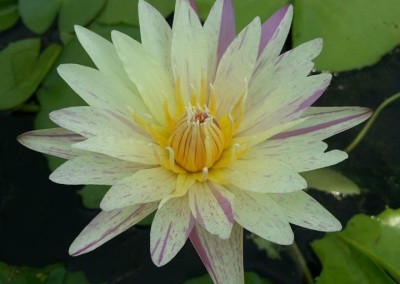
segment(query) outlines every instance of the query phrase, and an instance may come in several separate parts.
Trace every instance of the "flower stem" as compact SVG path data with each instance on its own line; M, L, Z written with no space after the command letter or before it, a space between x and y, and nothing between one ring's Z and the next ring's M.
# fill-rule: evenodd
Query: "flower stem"
M314 279L310 271L302 254L296 243L295 241L290 247L291 249L291 254L299 269L302 274L302 278L304 279L304 283L310 284L314 284Z
M353 141L346 147L345 151L348 153L354 149L361 141L364 137L382 110L388 105L394 101L400 98L400 93L398 93L394 95L383 101L379 107L377 109L364 127Z

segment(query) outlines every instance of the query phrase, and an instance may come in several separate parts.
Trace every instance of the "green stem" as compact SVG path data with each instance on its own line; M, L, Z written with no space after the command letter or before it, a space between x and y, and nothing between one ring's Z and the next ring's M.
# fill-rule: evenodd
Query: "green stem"
M301 271L303 279L304 279L304 283L310 284L314 284L314 279L310 271L302 254L296 243L294 241L293 245L290 246L291 250L291 254L294 260L298 266L300 271Z
M377 118L381 111L388 105L400 98L400 93L398 93L394 95L385 100L377 109L364 127L353 141L346 147L345 151L348 153L354 149L361 141Z

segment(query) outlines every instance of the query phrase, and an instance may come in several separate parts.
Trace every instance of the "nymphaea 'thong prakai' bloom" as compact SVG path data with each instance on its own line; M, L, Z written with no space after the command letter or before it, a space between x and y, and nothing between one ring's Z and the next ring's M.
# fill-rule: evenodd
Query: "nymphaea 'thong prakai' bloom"
M175 256L189 237L215 283L243 283L242 247L243 228L277 244L291 244L294 236L289 223L320 231L334 231L342 229L340 223L327 211L303 191L307 185L299 173L333 165L347 158L347 154L337 150L325 152L327 146L322 140L360 123L369 117L370 110L358 107L310 107L330 84L331 74L309 75L313 67L313 60L321 51L322 41L318 38L280 55L291 24L292 6L281 9L262 25L257 17L236 36L231 0L217 0L204 24L200 23L193 1L177 0L172 30L159 12L144 1L139 1L141 43L117 31L112 31L112 43L82 27L75 27L78 38L98 69L71 64L59 65L59 74L88 105L63 109L49 115L60 128L33 131L19 136L19 142L34 150L68 159L50 177L54 182L66 184L99 184L112 186L101 202L101 213L83 230L70 247L70 255L77 255L91 251L137 223L157 209L151 228L151 257L157 266L164 265Z

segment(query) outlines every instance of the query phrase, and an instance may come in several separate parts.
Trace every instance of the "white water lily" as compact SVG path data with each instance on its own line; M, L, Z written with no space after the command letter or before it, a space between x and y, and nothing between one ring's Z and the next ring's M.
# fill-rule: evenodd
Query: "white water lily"
M308 186L299 173L333 165L347 158L346 153L336 150L325 152L327 146L322 140L360 123L369 117L370 110L358 107L310 107L330 84L331 74L309 75L314 65L312 61L321 51L323 41L316 39L280 55L291 24L292 6L281 8L262 26L258 17L236 36L231 0L217 0L204 24L200 23L192 1L177 0L172 30L159 12L144 1L139 1L141 43L117 31L112 31L112 43L82 27L75 27L78 38L98 69L71 64L61 65L58 70L60 75L88 105L63 109L50 114L51 119L62 128L26 132L18 138L21 143L35 150L67 159L50 177L54 182L66 184L99 184L112 186L101 202L101 212L82 232L70 246L70 255L77 255L91 251L137 223L157 209L151 229L150 253L154 263L159 267L174 258L189 237L214 282L234 284L243 282L242 237L244 228L266 239L279 244L292 244L294 236L289 223L320 231L334 231L342 229L340 223L326 210L302 190Z

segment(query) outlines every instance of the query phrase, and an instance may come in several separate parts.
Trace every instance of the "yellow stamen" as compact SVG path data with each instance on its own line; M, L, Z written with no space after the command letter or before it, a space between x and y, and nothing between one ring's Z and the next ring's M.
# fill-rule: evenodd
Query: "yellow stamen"
M174 158L176 163L188 172L198 172L203 171L204 168L210 169L221 155L224 148L224 136L217 121L212 117L205 106L202 110L199 106L195 107L190 106L186 108L186 113L177 121L169 139L168 144L174 152Z

